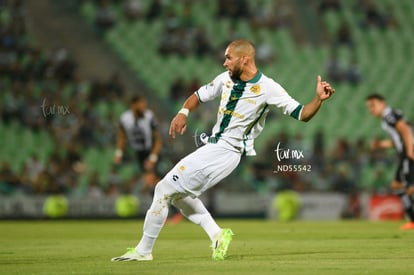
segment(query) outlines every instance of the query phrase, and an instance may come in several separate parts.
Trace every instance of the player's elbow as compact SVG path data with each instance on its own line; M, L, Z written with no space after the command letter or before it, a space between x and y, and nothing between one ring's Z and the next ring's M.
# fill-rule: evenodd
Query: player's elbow
M316 112L305 110L304 109L301 113L300 118L300 120L304 122L308 122L315 116Z
M312 117L312 116L303 115L300 117L300 121L305 122L305 123L310 121Z

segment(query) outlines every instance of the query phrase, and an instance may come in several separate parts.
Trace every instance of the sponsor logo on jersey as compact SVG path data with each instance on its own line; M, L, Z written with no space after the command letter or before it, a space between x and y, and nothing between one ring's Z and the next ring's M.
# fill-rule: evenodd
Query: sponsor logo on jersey
M243 98L241 99L248 103L254 105L256 105L256 100L255 100L248 98Z
M229 88L231 87L231 81L227 81L226 83L226 87Z
M219 114L231 115L232 116L240 119L244 119L245 116L242 114L240 114L234 111L225 109L224 108L220 108L219 110Z

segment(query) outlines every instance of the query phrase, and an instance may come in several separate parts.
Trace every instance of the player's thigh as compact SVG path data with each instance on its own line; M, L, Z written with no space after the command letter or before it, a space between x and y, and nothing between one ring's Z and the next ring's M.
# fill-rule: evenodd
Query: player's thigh
M162 200L169 204L174 200L186 196L186 194L168 181L169 180L163 179L155 186L154 195L153 201Z
M197 196L214 185L227 176L235 169L240 161L240 154L236 152L227 149L215 144L207 144L189 155L177 163L177 165L165 177L174 182L185 190L194 195Z
M404 185L404 187L414 186L414 161L408 158L404 158L400 160L395 177L395 181L400 183Z
M240 161L240 153L230 150L217 144L207 144L195 153L187 158L183 159L183 163L188 166L193 168L194 172L198 173L207 180L208 183L215 184L220 181L227 176L236 168Z
M395 181L392 181L390 187L392 188L390 189L396 190L400 190L405 188L405 185L401 182L397 180L393 180Z
M406 160L405 158L404 165L405 179L407 183L407 185L412 186L414 186L414 160L407 158Z

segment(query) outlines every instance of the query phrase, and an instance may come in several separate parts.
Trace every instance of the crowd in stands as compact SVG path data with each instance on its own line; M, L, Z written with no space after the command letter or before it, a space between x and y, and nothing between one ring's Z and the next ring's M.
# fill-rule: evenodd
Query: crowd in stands
M192 10L195 2L202 2L206 0L190 1L186 0L180 1L182 7L178 9L168 1L153 0L147 8L142 0L123 1L121 16L131 22L144 19L148 22L159 21L163 22L163 31L159 41L158 49L161 56L176 55L183 56L194 55L198 57L209 56L217 56L221 59L223 45L227 45L228 40L215 47L204 25L199 23ZM359 65L356 53L358 47L353 37L352 30L347 21L342 17L343 3L339 0L320 0L316 7L317 13L322 17L326 12L333 11L342 19L334 37L330 37L332 53L326 63L326 70L330 81L337 83L346 82L356 86L363 81L363 75ZM263 1L251 2L243 0L216 0L216 12L215 17L219 20L231 20L231 25L235 26L242 21L247 22L253 32L262 29L268 29L276 31L281 28L290 28L292 24L293 12L291 5L286 0L280 1L275 1L270 5ZM375 1L369 0L358 0L353 3L352 10L359 19L358 26L364 30L375 28L383 30L398 27L398 22L395 17L391 6L379 7ZM117 22L116 7L119 6L117 1L103 0L96 1L97 8L95 22L99 30L104 31L113 26ZM277 54L272 46L265 43L258 37L257 42L257 59L260 64L273 64L277 59ZM350 53L345 61L337 53L340 48L345 46L349 48ZM230 25L229 34L229 41L240 36Z
M70 192L75 189L80 175L85 172L85 167L82 152L91 146L105 147L113 145L118 118L99 114L95 106L102 101L123 101L125 93L123 84L119 79L119 75L115 73L107 79L83 79L78 73L76 61L64 47L58 48L51 51L46 51L34 45L30 40L26 28L25 8L21 1L0 1L1 18L0 23L0 68L1 102L0 109L1 123L8 125L15 123L34 132L47 131L52 138L54 148L47 160L40 160L38 154L29 155L20 172L13 170L7 158L2 161L0 172L0 193L7 194L19 191L32 194L44 194ZM5 146L26 146L18 143ZM45 148L36 148L41 151Z
M131 24L137 20L145 20L149 23L156 21L162 21L163 27L162 37L160 37L158 49L160 54L164 56L171 55L176 55L183 56L194 55L198 57L209 56L213 56L222 50L222 44L218 47L214 47L204 24L202 24L194 17L193 6L195 2L205 2L205 0L189 1L188 0L180 1L182 8L177 10L170 1L155 0L151 2L148 8L145 8L144 1L138 0L131 0L123 1L122 8L122 13L117 15L116 10L118 6L117 1L99 0L96 4L95 24L99 32L102 33L114 26L117 22L120 16ZM265 5L261 2L254 4L248 1L242 0L216 0L217 7L215 17L219 20L231 20L235 26L241 20L246 20L253 31L261 28L274 30L290 27L292 20L292 11L286 0L280 1L276 1L270 7ZM268 49L266 48L259 51L259 57L264 55L263 62L273 62L274 58L266 56ZM228 40L232 40L232 35L230 35ZM233 29L233 35L237 35Z
M348 63L343 62L339 56L335 47L331 49L331 52L326 64L326 75L329 80L334 83L341 83L346 82L352 85L357 86L362 80L362 72L357 61L357 59L353 54L349 59Z
M327 148L325 143L326 139L322 130L316 132L312 140L306 140L300 135L291 135L281 132L275 140L268 143L262 153L263 159L259 156L252 166L252 178L250 182L257 191L269 192L272 188L277 190L286 188L301 191L333 191L341 193L348 194L360 191L362 186L371 186L372 191L385 191L388 183L388 179L380 177L376 178L376 182L366 183L363 182L362 170L364 167L387 166L392 166L395 161L394 155L391 155L385 151L374 151L370 150L369 140L359 139L354 142L341 138L337 138L332 148ZM294 158L291 156L285 159L278 159L276 150L279 149L279 153L285 151L302 151L301 158ZM378 173L385 172L380 169ZM290 170L289 169L298 169L298 171Z
M343 17L343 3L339 0L321 0L317 7L318 14L323 17L324 13L331 11L335 13L338 18L341 18L340 23L333 37L330 37L331 41L331 54L327 62L326 69L329 80L336 83L347 82L355 86L359 84L363 79L362 73L357 61L356 53L358 46L353 36L352 29L347 21ZM398 28L399 25L393 13L392 6L386 5L381 10L376 1L368 0L359 0L354 2L352 9L359 21L355 23L364 31L368 31L371 29L385 30ZM337 53L341 47L347 47L350 53L347 61L345 61L340 58Z
M381 29L394 28L398 27L398 22L395 17L393 13L392 5L385 5L382 9L378 6L377 1L371 0L358 0L354 2L353 7L353 11L357 14L360 19L357 23L361 28L366 29L372 27ZM343 4L341 0L320 0L318 6L318 12L322 14L328 11L333 11L339 13L343 10Z
M79 191L78 178L89 169L85 165L82 152L93 146L103 148L113 147L118 120L113 114L100 114L95 107L102 101L112 101L126 102L127 93L116 72L107 79L85 79L78 73L76 59L63 47L48 52L33 45L27 35L24 8L20 1L0 1L0 9L3 14L0 24L0 69L2 100L0 113L3 124L16 122L34 131L46 131L53 137L54 149L48 159L43 161L35 154L29 157L20 171L14 171L6 159L0 166L0 194L11 194L18 192L31 194L74 193L79 192L84 196L98 197L103 196L115 196L123 190L118 186L135 184L136 176L126 183L122 183L114 167L107 182L102 182L97 171L91 171L86 190ZM368 142L362 139L355 144L339 138L332 150L326 147L322 131L312 139L313 145L309 147L303 138L282 133L276 140L288 149L310 148L300 164L310 165L312 173L288 172L273 173L277 163L273 153L277 145L270 142L264 151L258 154L264 156L248 168L243 165L241 169L251 169L251 173L242 180L257 192L290 188L300 191L318 190L351 193L359 190L362 166L382 162L391 163L393 158L382 152L376 153L370 152ZM194 23L191 11L191 1L187 1L181 14L167 8L164 1L154 0L146 12L139 0L126 0L123 7L125 17L131 21L144 19L149 21L160 20L164 23L164 34L160 41L160 54L192 54L201 55L215 52L204 29ZM239 0L237 5L230 5L231 1L218 1L217 18L248 19L253 27L277 28L288 27L291 21L292 13L285 1L276 1L273 10L261 10L259 5L249 8L251 2ZM366 17L360 27L375 25L380 28L398 25L389 14L381 14L381 23L375 18L371 1L358 1L358 5L365 5L358 11L366 11ZM115 24L117 19L108 0L99 0L96 23L103 32ZM172 100L179 101L200 86L199 80L195 79L188 83L178 76L169 93ZM343 44L350 48L357 47L350 34L349 26L344 25L340 28L336 46ZM361 73L353 59L352 65L345 75L347 80L357 85L361 79ZM320 12L333 8L340 9L339 1L321 1ZM344 74L332 73L329 77L335 81L343 81ZM277 57L271 52L272 59L265 54L264 60L273 60ZM339 67L333 60L328 69ZM388 184L382 182L377 185L382 186ZM335 58L334 50L331 58Z

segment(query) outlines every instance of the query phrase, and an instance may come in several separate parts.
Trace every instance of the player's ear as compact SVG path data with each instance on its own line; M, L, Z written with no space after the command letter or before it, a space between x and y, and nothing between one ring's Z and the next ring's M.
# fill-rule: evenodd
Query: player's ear
M242 57L243 65L246 65L248 60L248 56L244 55Z

